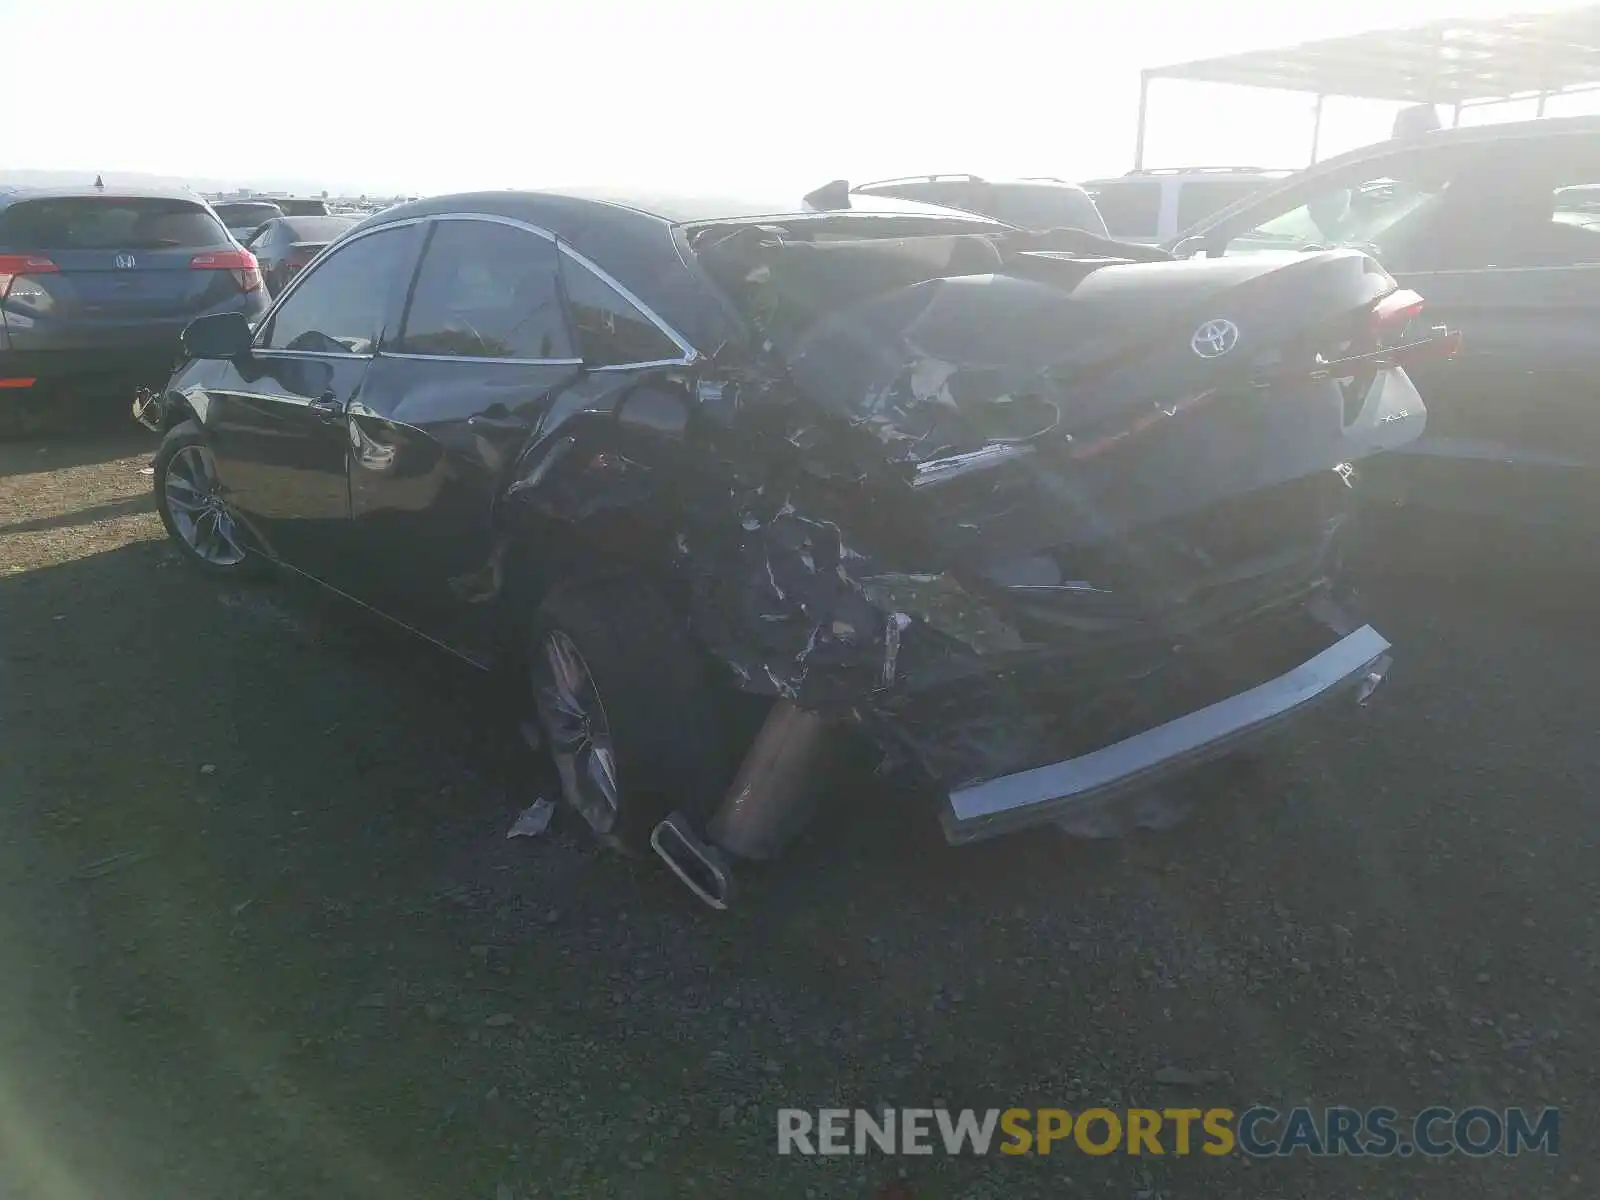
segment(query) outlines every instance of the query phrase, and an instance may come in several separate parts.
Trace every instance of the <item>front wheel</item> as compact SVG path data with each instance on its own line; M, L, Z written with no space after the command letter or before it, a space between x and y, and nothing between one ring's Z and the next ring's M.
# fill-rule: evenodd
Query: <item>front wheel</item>
M167 432L153 460L155 497L162 524L188 561L211 574L231 576L242 574L255 565L239 526L228 505L210 452L194 420L185 420Z
M542 603L535 622L530 671L535 711L559 775L565 801L584 818L604 844L629 853L644 853L655 826L674 809L698 821L714 809L729 778L710 684L683 617L649 581L630 579L559 588Z

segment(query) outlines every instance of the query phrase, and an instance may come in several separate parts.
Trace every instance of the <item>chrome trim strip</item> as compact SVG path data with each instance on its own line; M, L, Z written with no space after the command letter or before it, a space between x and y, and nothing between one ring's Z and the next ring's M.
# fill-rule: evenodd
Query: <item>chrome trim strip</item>
M1074 758L953 789L941 817L947 840L955 845L1050 821L1079 804L1108 799L1114 794L1142 786L1167 773L1204 762L1347 687L1360 686L1391 644L1368 624L1279 677L1114 744Z
M376 354L358 354L351 352L324 352L258 347L252 346L251 351L253 357L282 357L301 358L367 360L374 358Z
M488 357L469 355L441 355L381 350L378 357L397 359L425 361L484 363L497 364L555 366L583 366L581 358L528 359L520 358Z

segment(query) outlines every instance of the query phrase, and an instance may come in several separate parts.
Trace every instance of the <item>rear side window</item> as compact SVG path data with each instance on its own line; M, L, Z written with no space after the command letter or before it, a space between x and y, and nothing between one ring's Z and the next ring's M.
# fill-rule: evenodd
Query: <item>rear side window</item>
M276 311L258 344L263 348L330 354L372 354L402 270L411 264L415 226L381 230L360 238L334 251L301 280Z
M1093 190L1093 198L1108 231L1113 237L1152 238L1158 237L1161 199L1161 184L1157 181L1112 181Z
M1049 185L1025 185L997 189L997 203L991 215L1009 223L1028 229L1072 228L1103 236L1107 233L1107 227L1090 196L1086 192L1073 188Z
M577 339L578 351L587 367L618 366L675 360L684 357L684 351L634 305L603 279L569 255L562 255L562 274Z
M26 200L11 205L0 213L0 245L21 249L57 250L140 249L221 249L231 244L226 230L202 205L178 199L102 196Z
M517 227L481 220L448 220L437 223L427 247L400 335L388 348L392 352L474 358L533 360L573 358L556 283L556 249L550 240Z
M1264 181L1245 179L1226 180L1198 180L1184 183L1179 191L1177 218L1179 231L1185 230L1224 208L1260 190L1264 185Z

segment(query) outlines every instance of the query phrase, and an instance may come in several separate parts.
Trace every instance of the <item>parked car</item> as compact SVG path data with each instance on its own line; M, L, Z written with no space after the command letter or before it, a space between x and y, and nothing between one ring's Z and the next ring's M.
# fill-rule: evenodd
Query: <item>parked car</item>
M297 273L329 243L358 223L361 218L346 216L287 216L270 220L258 229L245 244L258 260L269 295L277 295Z
M1368 493L1428 510L1489 519L1525 533L1540 528L1557 534L1575 548L1591 544L1600 467L1600 412L1594 404L1600 349L1592 333L1600 319L1600 233L1592 202L1600 176L1600 118L1575 117L1431 131L1349 152L1212 217L1183 240L1180 253L1217 256L1354 246L1374 257L1405 285L1427 296L1429 319L1441 318L1460 330L1464 347L1457 357L1418 365L1416 381L1431 410L1426 435L1367 469Z
M286 216L305 216L309 217L330 215L331 211L327 201L320 198L296 197L277 198L273 201Z
M238 247L200 198L180 193L90 189L34 189L0 192L0 424L17 425L48 410L65 394L93 399L106 392L120 392L124 401L139 385L160 386L177 362L181 330L196 316L223 312L251 318L266 309L256 261Z
M1040 230L1060 228L1079 229L1103 238L1110 236L1090 194L1078 185L1057 179L1035 178L1012 180L991 180L968 174L919 176L865 183L845 188L849 196L894 196L988 216L1021 228Z
M1389 642L1343 607L1336 557L1353 462L1416 437L1424 411L1386 338L1416 302L1357 251L1203 263L1131 246L1123 259L1077 256L1047 236L899 199L798 216L770 203L501 191L427 199L368 218L295 279L253 330L239 315L197 320L184 335L190 357L143 420L164 432L153 479L160 517L187 560L221 577L274 561L346 594L476 664L531 681L529 701L570 805L608 844L653 849L706 901L726 905L732 858L775 857L806 814L808 774L832 730L849 726L934 788L947 838L958 843L1043 824L1101 833L1149 820L1146 785L1245 744L1329 701L1367 695L1387 670ZM739 697L764 709L753 739L734 738Z
M1264 190L1293 174L1289 171L1247 167L1194 167L1135 170L1123 176L1086 181L1083 186L1094 200L1112 238L1140 243L1164 244L1216 212Z
M213 204L213 209L226 226L230 234L242 245L267 221L285 215L283 211L275 202L249 200L245 201L220 201Z

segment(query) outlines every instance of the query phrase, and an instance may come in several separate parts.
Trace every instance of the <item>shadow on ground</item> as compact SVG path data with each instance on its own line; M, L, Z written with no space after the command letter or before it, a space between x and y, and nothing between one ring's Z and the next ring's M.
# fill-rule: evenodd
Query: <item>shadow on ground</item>
M1594 1037L1587 1013L1595 980L1593 633L1557 633L1392 589L1373 596L1383 629L1404 649L1382 705L1288 745L1254 774L1214 780L1202 814L1178 834L1085 845L1042 834L953 851L920 801L850 778L793 862L747 875L743 906L722 917L697 909L656 866L598 855L568 822L538 841L504 838L517 810L548 785L516 751L503 695L445 659L281 584L221 589L197 578L155 541L0 578L0 1062L0 1162L25 1196L452 1197L860 1196L904 1167L923 1198L1061 1196L1069 1186L1114 1196L1589 1196ZM1563 1159L1280 1163L1065 1155L1009 1161L778 1159L775 1108L934 1104L979 1106L1518 1103L1568 1105ZM1163 1065L1217 1073L1204 1087L1173 1089L1154 1080Z

